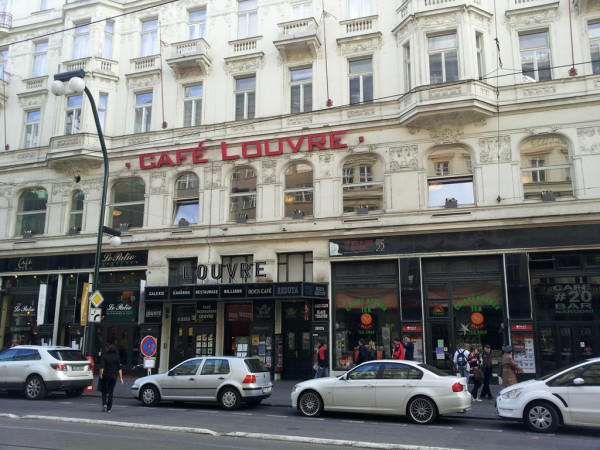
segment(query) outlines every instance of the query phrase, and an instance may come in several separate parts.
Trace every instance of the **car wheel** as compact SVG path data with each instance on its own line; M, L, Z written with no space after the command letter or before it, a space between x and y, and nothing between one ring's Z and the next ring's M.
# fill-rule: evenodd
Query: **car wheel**
M65 392L68 397L77 397L82 395L84 391L85 388L78 388L76 389L70 389L65 391Z
M36 375L29 378L26 383L25 390L25 394L28 399L33 400L43 399L46 395L46 388L44 382L41 377Z
M239 392L234 388L224 388L220 393L219 398L219 402L222 408L226 410L235 410L239 408L241 404L241 400Z
M545 433L551 433L555 431L559 424L559 418L555 407L546 402L536 402L529 405L524 412L524 420L529 429L534 432Z
M408 415L412 421L418 424L428 424L433 422L437 417L437 408L434 402L430 399L426 397L416 397L409 402L408 407Z
M315 417L321 414L323 410L323 402L320 396L316 392L312 391L308 391L302 393L298 399L298 408L302 414L308 417Z
M143 405L150 407L154 407L158 405L160 401L160 395L157 388L151 385L147 385L142 388L140 395L140 399Z

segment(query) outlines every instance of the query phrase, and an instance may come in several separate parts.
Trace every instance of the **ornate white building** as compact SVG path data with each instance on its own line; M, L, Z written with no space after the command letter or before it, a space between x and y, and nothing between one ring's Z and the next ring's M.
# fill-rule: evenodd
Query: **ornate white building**
M107 149L110 170L104 225L123 229L121 248L102 247L99 288L104 297L100 323L89 323L95 353L108 342L117 344L128 367L141 362L140 340L148 334L157 338L159 370L194 355L249 354L259 357L279 376L296 379L310 376L317 337L328 340L333 371L353 366L359 338L374 339L381 357L389 356L393 337L408 334L416 344L415 357L448 371L456 346L491 344L498 359L504 344L513 343L516 357L529 373L544 373L567 362L600 354L600 4L592 0L184 0L39 0L24 2L1 0L0 5L0 142L0 339L4 344L32 342L82 346L88 285L93 273L104 171L100 142L88 97L68 89L59 97L49 90L55 74L83 69L85 83L94 98Z

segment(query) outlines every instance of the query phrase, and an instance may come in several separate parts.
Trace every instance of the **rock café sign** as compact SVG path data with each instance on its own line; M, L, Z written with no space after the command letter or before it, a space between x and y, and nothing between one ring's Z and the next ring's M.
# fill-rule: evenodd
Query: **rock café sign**
M242 142L240 148L231 148L226 141L221 142L221 159L224 161L240 159L248 159L265 156L274 156L289 152L296 153L303 151L311 152L315 150L330 150L347 148L347 144L342 143L342 138L348 132L344 130L326 133L320 133L291 137L283 137L272 140L257 140ZM169 166L175 167L180 166L190 159L194 165L210 162L203 154L209 149L201 141L197 147L157 153L146 153L139 156L140 169L145 170ZM362 136L358 140L362 143Z

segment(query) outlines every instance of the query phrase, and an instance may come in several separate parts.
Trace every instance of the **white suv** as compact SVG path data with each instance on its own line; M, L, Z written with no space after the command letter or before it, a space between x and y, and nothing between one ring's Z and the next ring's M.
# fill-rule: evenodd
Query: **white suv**
M93 382L93 376L91 364L79 350L67 347L22 345L10 348L0 354L0 390L14 390L23 391L28 399L34 400L44 398L49 391L58 390L63 391L70 396L77 396L82 394L85 388Z

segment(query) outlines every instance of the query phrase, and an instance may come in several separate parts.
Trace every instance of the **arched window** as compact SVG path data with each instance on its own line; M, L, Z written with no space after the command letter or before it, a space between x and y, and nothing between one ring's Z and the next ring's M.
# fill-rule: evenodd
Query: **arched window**
M189 173L181 176L177 179L175 186L174 225L189 223L197 224L199 215L199 179L195 174Z
M75 233L81 231L82 227L83 210L84 202L84 195L82 191L78 191L73 194L71 201L71 205L69 221L69 231Z
M111 194L110 219L111 226L118 229L122 226L131 227L139 227L143 226L145 198L145 184L143 180L137 178L117 182L112 188Z
M285 212L285 217L291 217L295 214L306 215L313 215L313 171L310 165L302 162L298 162L289 166L286 170L285 175L285 189L284 194Z
M370 211L383 209L383 168L381 162L377 156L373 155L356 155L348 158L344 164L342 177L343 189L343 213L356 212L360 208L365 208Z
M47 193L46 189L33 189L22 193L19 199L18 204L15 231L19 233L44 234L46 217Z
M246 219L256 219L256 200L257 178L255 170L249 166L245 166L236 170L231 177L230 206L230 220L234 221L239 218Z
M470 154L467 150L460 148L448 148L436 150L429 155L427 166L428 189L429 195L429 207L435 207L455 205L474 204L473 178L471 164L471 158Z
M537 137L526 140L522 145L520 151L522 180L525 199L543 199L569 196L573 196L573 191L570 160L567 143L559 136L547 136L545 137Z

